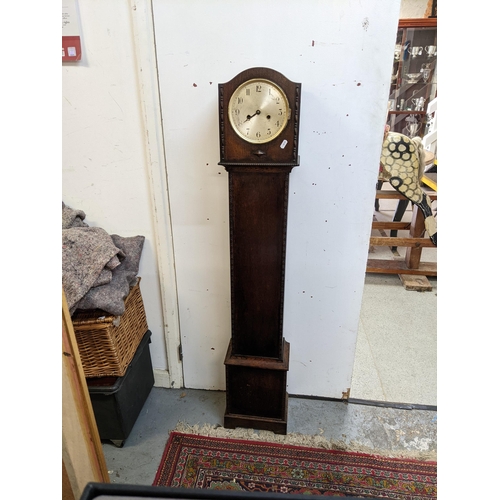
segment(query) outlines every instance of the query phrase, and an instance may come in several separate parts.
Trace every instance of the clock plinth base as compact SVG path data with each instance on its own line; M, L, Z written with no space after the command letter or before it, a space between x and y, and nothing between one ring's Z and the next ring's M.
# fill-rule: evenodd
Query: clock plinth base
M283 340L283 359L268 358L252 356L233 356L230 342L225 360L226 372L226 411L224 417L224 427L229 428L243 427L270 431L280 434L286 434L287 426L288 402L288 395L286 391L286 381L289 364L289 343Z
M276 434L287 435L287 418L288 398L288 394L285 394L286 402L284 419L273 419L254 416L240 415L225 413L224 418L224 427L228 429L236 429L237 427L262 430L267 430L275 433Z

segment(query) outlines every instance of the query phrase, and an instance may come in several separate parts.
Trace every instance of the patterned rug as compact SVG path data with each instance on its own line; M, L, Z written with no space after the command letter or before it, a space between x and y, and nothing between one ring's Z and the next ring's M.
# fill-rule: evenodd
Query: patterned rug
M407 459L391 458L351 452L310 448L272 443L209 437L171 432L153 485L185 488L286 493L332 496L347 496L412 500L437 498L437 462L426 462Z

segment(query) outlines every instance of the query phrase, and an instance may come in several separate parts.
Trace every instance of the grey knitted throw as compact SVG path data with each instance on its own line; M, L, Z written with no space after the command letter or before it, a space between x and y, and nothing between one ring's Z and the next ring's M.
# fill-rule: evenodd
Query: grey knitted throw
M142 250L145 240L144 236L138 236L125 238L117 235L109 235L104 229L96 227L89 227L84 221L86 214L80 210L74 210L63 203L62 218L62 282L71 315L78 309L100 309L110 314L118 316L122 315L125 310L124 301L128 294L131 286L136 284Z

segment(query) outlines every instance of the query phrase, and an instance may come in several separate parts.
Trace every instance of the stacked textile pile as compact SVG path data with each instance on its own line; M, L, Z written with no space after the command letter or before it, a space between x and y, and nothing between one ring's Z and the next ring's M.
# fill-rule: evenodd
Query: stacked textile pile
M62 283L71 315L77 310L100 309L115 316L121 316L125 311L125 299L129 293L131 287L136 283L145 236L123 237L114 234L110 235L103 229L98 227L90 227L84 221L86 214L81 210L75 210L62 203Z

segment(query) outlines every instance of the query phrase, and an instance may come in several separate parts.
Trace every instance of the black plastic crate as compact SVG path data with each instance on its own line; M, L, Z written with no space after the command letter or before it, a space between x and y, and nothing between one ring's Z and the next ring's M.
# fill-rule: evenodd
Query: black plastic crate
M97 426L101 440L110 440L116 445L121 447L131 431L154 384L154 377L149 347L151 332L148 330L141 341L132 360L123 377L103 377L86 379Z

